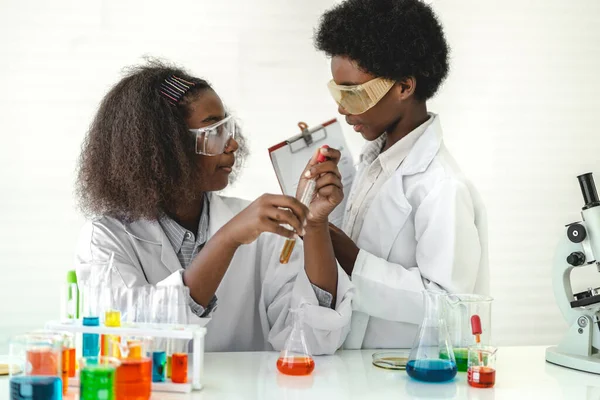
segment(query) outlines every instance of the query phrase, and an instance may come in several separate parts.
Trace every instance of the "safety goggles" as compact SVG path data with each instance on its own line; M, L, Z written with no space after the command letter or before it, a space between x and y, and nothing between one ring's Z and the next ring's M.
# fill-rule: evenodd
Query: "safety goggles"
M235 132L236 126L234 118L231 115L226 117L222 120L216 123L206 127L195 129L190 129L188 130L196 135L196 153L209 156L214 156L223 154L231 138L235 139Z
M349 113L354 115L361 114L365 112L377 104L394 85L394 81L389 80L382 78L375 78L363 84L350 86L337 85L332 79L328 84L328 88L332 96L338 105L345 109Z

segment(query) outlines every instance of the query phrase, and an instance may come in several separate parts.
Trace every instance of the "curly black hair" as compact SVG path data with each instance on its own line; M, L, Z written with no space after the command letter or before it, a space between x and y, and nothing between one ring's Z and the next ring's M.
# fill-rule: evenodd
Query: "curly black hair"
M446 42L443 29L430 6L418 0L347 0L327 11L321 18L320 24L315 34L315 47L330 56L345 56L357 62L360 68L376 76L399 81L412 75L416 80L415 98L424 102L434 95L449 72L449 48Z
M179 205L194 199L196 195L190 188L197 186L199 172L197 167L194 140L188 129L185 121L190 111L189 107L205 90L213 90L207 81L189 75L185 70L156 59L149 59L146 64L127 68L125 77L113 87L103 99L82 146L79 164L76 190L82 211L87 215L108 215L124 221L143 219L155 220L166 214L172 214ZM195 84L176 106L159 94L160 85L171 74ZM236 170L240 167L242 158L247 154L243 138L235 134L240 146L237 154Z

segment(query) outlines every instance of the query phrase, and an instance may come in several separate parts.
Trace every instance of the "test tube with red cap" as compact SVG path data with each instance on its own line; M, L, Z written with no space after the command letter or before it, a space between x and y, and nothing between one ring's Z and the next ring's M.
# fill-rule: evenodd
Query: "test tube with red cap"
M314 195L316 184L316 177L313 177L307 182L301 197L299 201L307 207L309 207ZM293 239L286 239L282 250L280 256L280 264L286 264L288 263L296 243L296 235ZM317 163L321 163L327 160L326 156L319 151L317 158ZM327 145L323 145L320 149L327 149L330 147Z

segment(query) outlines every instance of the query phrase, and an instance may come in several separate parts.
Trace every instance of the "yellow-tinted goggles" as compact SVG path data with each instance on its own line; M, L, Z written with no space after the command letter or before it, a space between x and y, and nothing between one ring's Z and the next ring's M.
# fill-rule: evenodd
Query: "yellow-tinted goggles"
M375 78L363 84L350 86L337 85L332 79L328 84L328 88L332 96L339 106L345 109L348 113L356 115L361 114L365 112L377 104L394 85L394 81L389 80L382 78Z

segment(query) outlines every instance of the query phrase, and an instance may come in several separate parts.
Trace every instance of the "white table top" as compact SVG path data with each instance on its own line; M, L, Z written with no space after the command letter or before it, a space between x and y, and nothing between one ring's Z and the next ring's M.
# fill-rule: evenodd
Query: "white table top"
M296 399L300 400L327 399L468 399L472 400L533 399L600 399L600 376L572 370L546 363L544 353L546 347L531 347L503 347L498 350L496 385L493 389L478 389L467 386L465 373L459 372L453 382L441 384L428 384L411 380L404 371L390 371L374 367L371 363L374 350L350 351L340 351L333 356L315 357L316 367L312 375L307 377L290 377L279 374L276 368L277 352L222 353L206 353L205 361L204 389L190 394L154 393L152 398L164 400L193 399L207 400L212 399L266 399L281 400ZM0 379L0 399L8 398L8 378L4 377Z

